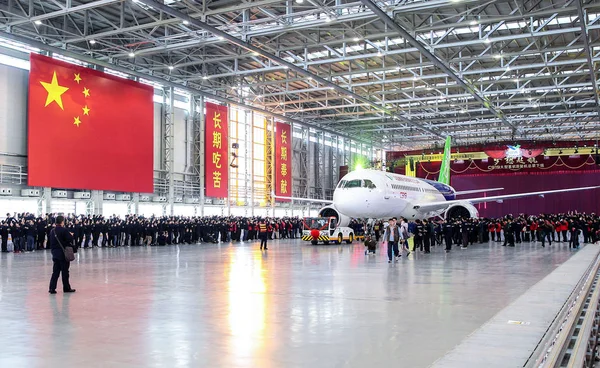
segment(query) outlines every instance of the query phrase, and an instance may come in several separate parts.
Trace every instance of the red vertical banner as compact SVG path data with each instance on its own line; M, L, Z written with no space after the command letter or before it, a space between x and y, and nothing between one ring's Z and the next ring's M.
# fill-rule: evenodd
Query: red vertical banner
M274 184L276 196L291 197L292 195L292 169L291 165L292 161L292 147L291 143L292 137L291 130L291 126L285 123L277 122L276 124L275 153L275 182ZM291 201L287 199L277 199L277 201Z
M224 198L228 197L228 117L227 107L206 102L205 131L205 195L209 197L215 197Z

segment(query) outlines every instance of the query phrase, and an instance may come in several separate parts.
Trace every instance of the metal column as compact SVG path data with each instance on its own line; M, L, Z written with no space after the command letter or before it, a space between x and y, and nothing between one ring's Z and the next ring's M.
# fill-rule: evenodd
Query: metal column
M173 215L174 189L173 177L174 155L174 87L171 87L163 89L163 107L164 111L163 118L163 138L164 150L163 161L164 179L168 186L168 192L167 201L163 206L163 215Z
M204 187L205 183L204 172L204 119L204 96L191 96L190 101L190 113L192 117L193 127L193 138L192 161L192 172L199 178L200 192L200 214L197 213L197 206L195 206L195 215L203 216L204 212Z

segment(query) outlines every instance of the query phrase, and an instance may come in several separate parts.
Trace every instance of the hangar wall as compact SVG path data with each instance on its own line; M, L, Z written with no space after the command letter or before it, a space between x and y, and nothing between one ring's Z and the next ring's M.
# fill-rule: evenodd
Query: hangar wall
M28 70L0 64L0 185L14 187L13 196L0 197L0 207L28 210L36 207L38 213L57 212L121 214L134 213L146 214L217 215L315 215L320 206L303 203L280 204L262 203L247 201L241 205L237 193L235 200L211 203L205 202L190 205L174 202L172 197L167 204L139 203L139 194L132 193L132 200L124 203L103 200L102 192L93 194L90 200L75 200L71 191L67 199L50 199L51 188L37 188L42 190L42 198L19 198L19 190L27 187L27 104ZM294 196L322 199L331 199L338 178L339 166L351 162L353 154L372 155L373 149L346 138L342 138L301 125L293 124L292 180ZM165 178L165 144L164 137L165 117L170 107L161 102L165 93L173 93L173 89L155 89L154 118L154 145L155 195L164 196L170 193L181 196L201 196L199 175L193 173L193 166L199 153L194 143L198 120L202 120L203 111L190 115L190 108L180 108L189 105L192 99L196 100L197 96L190 96L186 102L178 95L179 104L174 104L173 139L173 176L178 189L169 192ZM244 179L236 180L236 189L239 181L254 182L253 174L259 177L264 174L245 172ZM242 163L246 167L257 167L253 162L254 157L245 157ZM253 146L252 134L239 138L246 140L246 146ZM229 110L235 109L249 115L253 112L236 106L231 106ZM247 184L245 188L247 197L251 185ZM272 117L264 117L272 123Z

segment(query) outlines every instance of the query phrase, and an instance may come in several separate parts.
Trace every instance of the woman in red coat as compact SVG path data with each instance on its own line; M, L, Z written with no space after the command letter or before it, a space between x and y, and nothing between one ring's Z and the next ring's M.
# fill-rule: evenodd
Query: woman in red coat
M537 232L538 228L538 224L536 220L534 218L531 223L530 225L531 241L537 241L539 238L539 236L536 237Z
M501 236L502 229L502 225L501 222L497 222L496 225L496 229L497 241L500 242L502 241Z
M495 241L495 224L492 222L491 221L488 225L488 231L490 234L491 240L494 241Z

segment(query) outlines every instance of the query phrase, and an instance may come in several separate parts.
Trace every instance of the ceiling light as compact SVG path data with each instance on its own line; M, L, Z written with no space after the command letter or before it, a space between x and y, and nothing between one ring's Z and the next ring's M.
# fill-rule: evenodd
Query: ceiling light
M414 75L413 80L415 80L415 81L420 79L420 77L419 76L415 76Z
M517 82L519 82L519 78L515 78L514 81L515 82L519 83Z
M401 69L400 65L399 67L398 65L396 68L397 71L400 71Z
M530 96L530 98L528 98L528 101L531 102L533 100Z
M127 55L131 58L135 57L135 53L133 52L131 52Z
M185 20L183 22L184 25L189 25L189 21Z
M472 26L477 25L478 25L478 21L476 20L472 20L470 23L470 25L474 25Z
M486 38L482 41L487 44L491 43L491 40L488 38Z
M381 57L382 55L383 57L383 53L380 51L378 51L377 56Z
M174 66L173 65L169 65L168 68L169 70L173 70L174 68Z
M259 53L257 52L252 52L252 55L255 56L259 56Z
M209 76L206 76L206 75L201 78L204 80L208 80L209 78Z
M498 54L493 56L495 57L493 58L498 59L502 58L502 55Z
M356 42L360 41L360 38L358 37L356 37L352 39L354 40L352 41Z
M304 0L296 0L296 2L300 4L304 2Z
M33 22L37 25L41 25L42 23L42 21L40 20L36 20Z
M510 71L511 70L510 66L506 66L506 71Z
M429 86L425 88L427 89L426 90L430 91L430 90L434 89L433 88Z
M262 97L262 95L257 95L256 97L257 99L261 99Z
M461 113L465 113L468 111L464 109L461 109L460 111Z
M325 22L329 23L330 22L333 20L328 16L325 18Z
M94 43L95 45L96 41L92 39L93 40L89 40L89 43L93 45Z

